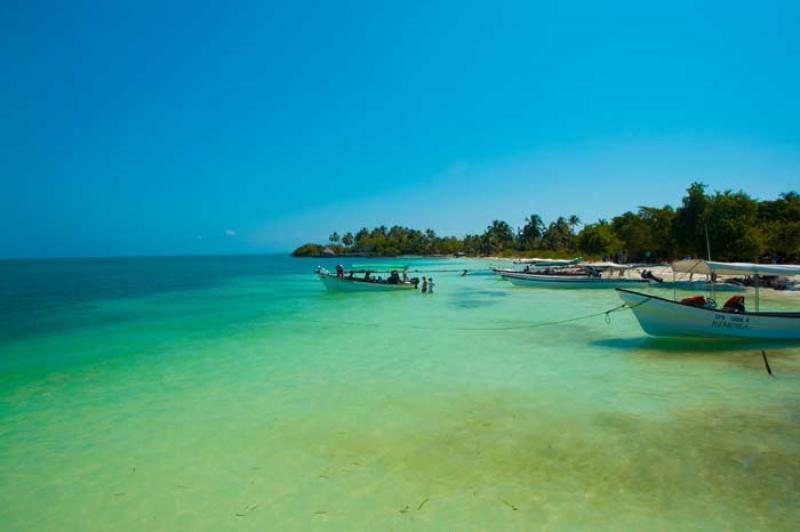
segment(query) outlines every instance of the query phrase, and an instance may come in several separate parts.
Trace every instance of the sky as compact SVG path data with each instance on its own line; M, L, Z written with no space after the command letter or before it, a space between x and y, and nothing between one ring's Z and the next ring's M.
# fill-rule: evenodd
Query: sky
M587 223L645 205L677 205L691 181L705 182L711 190L741 189L763 200L800 187L800 2L604 2L588 1L428 2L330 1L242 2L52 2L2 0L0 16L0 258L282 252L308 241L325 241L331 232L356 231L363 226L400 224L455 235L480 232L495 218L519 227L532 212L547 220L574 213Z

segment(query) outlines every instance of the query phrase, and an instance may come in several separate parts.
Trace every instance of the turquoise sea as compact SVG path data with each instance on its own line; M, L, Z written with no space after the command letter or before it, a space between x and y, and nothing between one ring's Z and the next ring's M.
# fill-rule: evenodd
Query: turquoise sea
M534 530L619 529L628 530L798 530L800 519L800 348L790 345L660 341L646 337L629 311L556 325L539 325L597 313L621 304L614 291L518 289L489 275L457 276L458 268L487 269L489 261L417 259L406 261L436 278L436 293L328 293L311 272L318 263L332 269L334 262L273 256L0 261L0 527L4 530ZM800 294L765 294L763 306L800 308ZM768 377L759 351L766 348L775 377Z

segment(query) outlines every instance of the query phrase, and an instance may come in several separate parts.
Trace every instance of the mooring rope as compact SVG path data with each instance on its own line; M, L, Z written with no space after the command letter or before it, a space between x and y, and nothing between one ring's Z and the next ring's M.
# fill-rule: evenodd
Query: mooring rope
M519 330L553 326L585 320L601 316L605 316L605 320L607 324L611 324L611 314L628 309L629 310L645 303L650 300L644 300L634 305L630 306L625 303L604 311L561 320L532 323L522 325L498 327L456 327L452 330L471 332ZM385 325L384 323L357 322L325 320L317 320L309 319L304 322L332 325L346 325L364 327L379 327ZM440 330L440 327L431 327L420 325L403 325L404 328L423 330Z
M620 305L604 311L566 319L560 320L534 323L515 326L476 328L456 328L456 330L469 331L499 331L525 329L530 329L558 325L580 321L601 316L605 316L606 323L611 324L611 314L628 308L633 308L624 303Z

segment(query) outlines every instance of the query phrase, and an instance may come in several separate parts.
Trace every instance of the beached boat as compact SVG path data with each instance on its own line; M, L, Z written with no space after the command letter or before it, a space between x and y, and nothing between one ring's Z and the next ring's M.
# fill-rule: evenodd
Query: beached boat
M759 278L766 275L791 276L800 274L800 266L790 265L768 265L744 263L730 263L695 260L691 261L680 261L673 266L676 270L711 275L752 275L755 282L755 311L745 311L744 296L733 296L719 309L712 297L696 296L679 300L673 300L622 288L617 288L620 297L632 311L646 333L656 336L679 337L717 337L789 340L800 340L800 312L760 312Z
M501 277L509 281L516 286L548 288L594 288L592 289L642 286L646 286L649 281L642 279L633 279L620 276L616 277L577 272L573 273L558 273L517 272L513 273L500 273Z
M567 271L575 267L586 266L586 264L580 264L581 258L577 257L572 259L540 259L536 258L528 259L518 259L513 261L513 264L521 265L525 265L524 269L515 268L497 267L491 266L490 270L496 274L500 275L508 273L533 273L556 269L556 271Z
M381 279L372 277L372 271L368 270L353 270L345 274L343 271L339 274L329 272L323 268L318 268L315 272L328 290L347 291L376 291L380 292L395 291L403 291L416 290L418 282L416 278L405 280L398 278L392 281L392 275L387 279ZM356 274L364 274L360 277L356 277Z
M585 275L594 274L610 271L620 272L632 269L638 267L638 265L632 265L620 264L612 262L581 262L581 257L569 260L545 259L521 259L513 262L516 264L525 264L525 269L498 267L489 267L493 272L498 274L509 273L540 273L555 272L558 274L575 274L576 271L581 274Z

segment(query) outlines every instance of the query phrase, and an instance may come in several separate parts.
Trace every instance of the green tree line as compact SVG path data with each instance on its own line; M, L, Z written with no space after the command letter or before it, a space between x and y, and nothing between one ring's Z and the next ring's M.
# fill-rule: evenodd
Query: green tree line
M783 193L775 200L757 200L742 191L707 192L705 184L695 182L690 185L679 206L640 207L635 211L629 211L611 219L583 225L577 215L561 216L547 225L537 213L528 216L521 227L515 229L505 221L494 219L482 234L469 234L461 238L437 235L431 228L424 231L399 226L364 228L355 233L331 233L328 244L306 244L293 252L297 256L319 256L326 250L338 254L369 254L381 256L412 255L525 256L539 255L550 256L579 255L596 258L606 257L622 261L667 261L684 257L705 257L709 241L713 259L728 261L754 261L772 259L784 262L800 261L800 196L795 192Z

